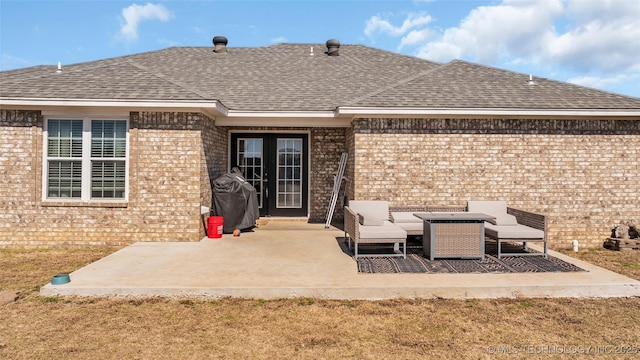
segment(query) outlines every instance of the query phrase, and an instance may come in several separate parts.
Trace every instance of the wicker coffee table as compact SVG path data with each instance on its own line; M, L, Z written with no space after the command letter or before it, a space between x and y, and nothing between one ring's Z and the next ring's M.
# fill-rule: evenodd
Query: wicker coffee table
M488 221L495 220L495 217L485 214L479 213L457 212L426 212L413 214L424 221L423 236L423 248L424 254L432 260L440 258L484 259L485 253L484 221Z

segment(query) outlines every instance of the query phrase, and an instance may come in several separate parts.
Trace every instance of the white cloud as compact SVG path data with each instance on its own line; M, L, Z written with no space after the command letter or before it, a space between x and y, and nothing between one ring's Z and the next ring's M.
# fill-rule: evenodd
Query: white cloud
M577 22L581 23L590 21L594 19L599 19L606 22L637 16L640 11L640 8L636 0L593 0L589 1L581 0L567 0L567 5L568 11L572 16L576 18Z
M497 66L507 64L568 71L581 75L570 80L574 83L601 88L619 82L629 81L630 77L640 73L640 9L636 0L502 0L501 2L485 6L479 6L469 12L456 26L440 29L431 25L431 17L424 13L409 14L399 26L390 21L394 14L378 15L370 18L364 31L366 36L386 36L401 37L398 48L404 51L413 51L414 55L438 62L446 62L457 58Z
M388 20L384 20L381 16L377 15L372 17L366 22L365 33L368 37L372 37L376 33L380 33L393 36L399 36L403 35L408 31L416 27L420 27L426 25L432 21L432 17L424 13L410 13L399 27L393 26Z
M141 21L152 20L169 21L173 16L173 14L163 6L149 3L142 5L133 4L123 9L121 13L124 23L119 31L122 38L128 41L134 41L138 39L138 27Z
M280 37L278 37L270 39L270 42L273 44L284 43L288 42L287 38L282 36Z
M456 57L488 64L503 62L538 65L553 65L582 72L596 71L608 73L630 70L640 71L640 6L633 0L528 0L504 0L500 5L481 6L471 11L457 26L443 30L435 38L420 45L416 52L418 56L437 61L448 61ZM558 23L567 24L561 29L555 28Z
M407 35L402 38L399 47L400 49L409 46L413 46L417 44L421 44L426 42L433 37L433 31L427 28L426 29L414 30L410 31Z
M604 76L599 77L595 76L581 76L568 79L567 82L579 85L588 87L605 89L622 84L629 82L633 82L637 83L640 79L640 72L635 74L620 74L609 76L610 77Z
M418 56L440 61L447 61L451 51L439 52L443 49L458 48L457 54L462 57L485 63L493 63L505 56L513 58L532 57L534 61L539 61L542 52L546 45L553 39L555 30L553 24L554 18L563 12L563 6L560 0L541 0L539 1L505 1L500 5L479 7L471 11L467 17L463 19L458 27L446 29L437 40L426 44L418 50Z
M640 7L636 1L613 1L609 0L593 1L583 1L573 0L569 2L567 16L574 20L567 32L560 34L550 42L547 51L549 60L560 65L572 68L578 71L589 71L594 69L607 73L619 72L626 70L640 71Z

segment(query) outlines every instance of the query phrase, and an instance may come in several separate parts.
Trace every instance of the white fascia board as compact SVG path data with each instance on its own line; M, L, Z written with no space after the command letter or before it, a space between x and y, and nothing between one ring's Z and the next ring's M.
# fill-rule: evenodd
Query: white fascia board
M216 126L234 126L249 127L258 126L281 127L351 127L350 119L329 117L267 117L236 117L232 115L228 117L216 117Z
M35 106L66 106L89 107L99 106L106 107L200 107L207 106L211 107L218 103L217 101L197 101L165 100L120 100L98 99L89 99L37 98L0 98L0 104L22 106L22 105Z
M126 118L130 117L129 116L129 112L125 110L121 109L105 108L100 108L95 107L91 108L67 108L63 109L59 108L46 108L43 110L41 112L44 117L75 117L82 118L87 116L94 117Z
M216 118L216 125L221 126L261 126L284 127L350 127L350 118L340 118L336 117L337 114L333 111L241 111L229 110L224 117L220 117Z
M494 116L531 117L545 118L546 117L615 117L636 118L640 117L640 109L548 109L543 110L537 109L510 109L488 108L463 108L459 109L451 108L432 109L426 108L385 108L363 107L339 107L337 111L337 116L347 115L352 116L401 116L405 117L412 116L433 116L440 117L445 116L468 117L490 117Z
M229 110L225 115L229 117L244 118L331 118L335 117L335 111L243 111Z
M88 108L93 108L126 109L127 111L146 110L152 111L156 109L159 110L202 111L211 114L224 114L228 111L224 106L217 101L177 101L133 100L106 100L84 99L33 99L21 98L17 99L5 98L0 98L0 105L4 108L15 108L48 109L54 108L61 109Z
M218 101L171 101L137 100L60 99L24 98L15 99L7 98L0 98L0 107L5 108L41 110L50 115L57 114L64 115L90 113L95 114L102 113L122 114L131 111L190 111L201 112L215 120L217 126L235 126L314 127L350 127L350 118L338 118L336 112L332 111L242 111L230 110Z

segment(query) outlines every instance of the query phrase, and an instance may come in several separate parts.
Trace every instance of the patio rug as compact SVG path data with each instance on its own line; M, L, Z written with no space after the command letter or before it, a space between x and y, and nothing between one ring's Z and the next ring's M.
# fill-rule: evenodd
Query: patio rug
M533 273L556 272L573 272L586 271L574 265L549 255L546 259L542 256L510 256L497 259L497 248L495 243L487 243L485 250L485 259L439 259L431 260L424 256L421 245L413 245L409 243L407 250L407 260L400 257L366 257L357 259L358 273ZM518 245L503 244L503 252L525 252ZM347 244L343 240L340 245L347 254L354 255L348 249ZM362 246L359 252L365 255L366 249Z

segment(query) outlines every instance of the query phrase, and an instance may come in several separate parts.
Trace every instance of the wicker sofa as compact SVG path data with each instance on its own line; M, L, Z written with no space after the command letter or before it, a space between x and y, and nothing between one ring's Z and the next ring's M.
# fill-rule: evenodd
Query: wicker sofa
M344 223L345 237L348 241L349 249L354 245L354 258L366 256L401 256L406 259L406 246L407 232L399 226L389 221L389 210L387 201L351 201L344 208ZM361 254L358 246L363 244L377 245L388 244L394 244L393 253L373 253ZM402 245L402 251L398 248Z
M548 249L547 234L548 220L546 215L539 214L514 208L508 207L505 201L468 201L466 206L434 206L430 205L404 206L390 206L390 218L393 223L405 229L408 235L423 235L423 221L413 215L418 212L467 212L484 213L496 217L495 223L485 222L485 237L497 241L498 253L498 258L505 256L520 256L535 255L548 256ZM521 243L526 251L528 242L539 242L543 244L543 252L509 253L502 252L502 246L503 242L514 242Z
M423 235L423 221L412 214L420 212L467 212L484 213L496 217L495 223L485 222L485 237L497 241L498 258L505 256L541 256L548 257L548 243L547 239L548 219L546 215L526 211L506 206L506 201L468 201L466 205L440 206L431 205L391 206L385 201L350 201L345 208L344 222L345 236L348 240L350 251L352 241L355 246L355 257L366 256L402 256L406 258L406 235ZM391 243L395 244L395 255L381 254L361 255L358 251L358 244L384 244ZM520 243L525 251L529 242L538 242L543 244L543 252L529 252L505 253L501 251L503 242ZM403 245L403 252L398 252L400 243Z

